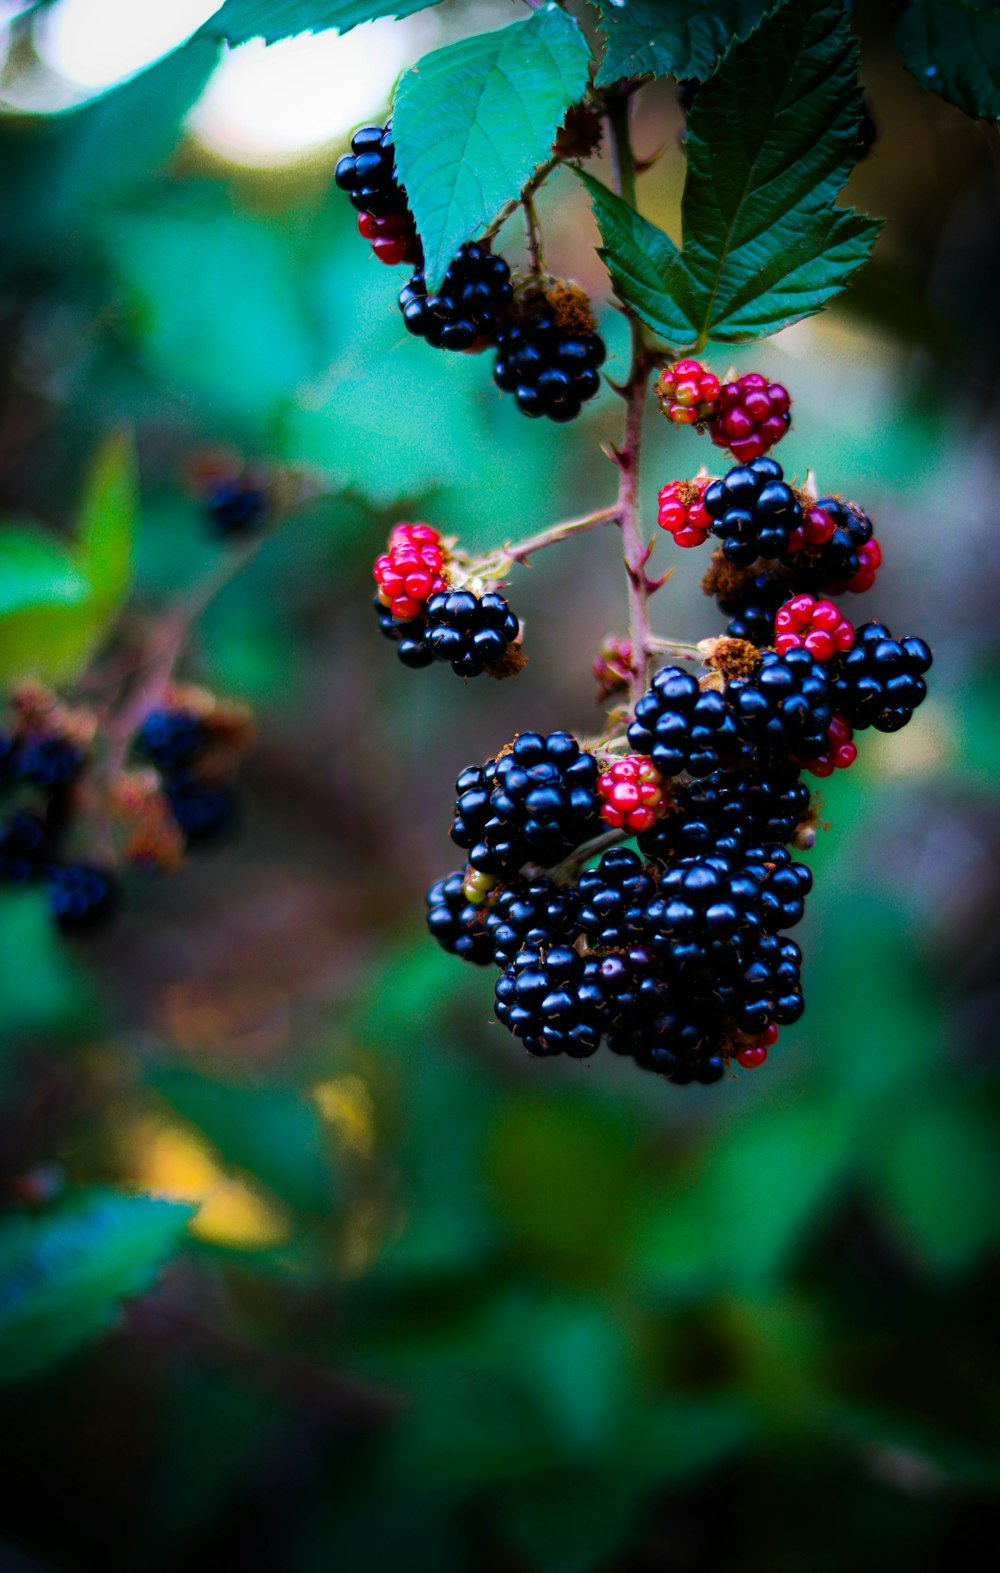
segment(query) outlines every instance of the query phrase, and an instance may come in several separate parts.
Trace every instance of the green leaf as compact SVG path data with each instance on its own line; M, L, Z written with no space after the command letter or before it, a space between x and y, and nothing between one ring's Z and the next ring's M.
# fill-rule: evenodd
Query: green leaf
M1000 7L991 0L913 0L898 25L896 41L904 61L924 90L933 90L972 116L1000 120Z
M333 30L345 32L366 21L384 17L405 17L436 4L440 0L228 0L202 27L199 36L222 39L233 45L260 37L269 43L300 33Z
M428 286L435 289L460 245L483 231L506 202L518 197L539 164L546 158L566 110L581 99L587 86L590 49L578 25L563 10L551 5L504 29L466 39L429 54L402 77L395 98L393 124L399 177L406 189L423 245Z
M1000 1153L996 1140L996 1108L985 1103L981 1094L937 1098L930 1104L917 1103L895 1109L876 1156L876 1183L887 1218L904 1244L935 1269L946 1272L969 1267L1000 1240L1000 1222L993 1202L1000 1184Z
M99 1188L79 1194L63 1207L39 1215L10 1217L0 1227L0 1381L15 1381L47 1368L111 1326L122 1301L149 1288L164 1261L178 1249L193 1207L144 1196L128 1196Z
M860 101L856 78L856 50L840 3L790 0L746 41L733 47L694 103L688 122L688 169L682 205L683 249L655 278L637 265L635 252L650 236L603 198L599 209L611 223L605 239L609 265L624 302L677 347L702 347L709 338L730 342L761 338L821 309L869 254L879 224L835 203L852 165ZM652 257L668 260L668 246L656 240ZM679 340L674 325L689 323L689 334Z
M665 281L678 261L679 253L672 240L589 174L582 170L577 172L591 196L594 213L605 244L599 251L609 270L616 294L629 305L664 339L675 344L687 343L697 338L697 330L665 288Z
M137 465L133 441L129 432L122 431L108 435L99 446L88 478L80 511L78 534L78 562L91 587L93 604L102 610L111 611L123 601L131 584L134 537L139 505Z
M338 1197L338 1180L326 1149L321 1121L313 1102L293 1088L279 1085L249 1085L211 1081L186 1070L170 1068L153 1076L153 1085L184 1119L197 1128L216 1150L224 1163L263 1183L280 1198L299 1211L327 1212Z
M23 611L43 607L75 607L89 600L90 584L75 564L69 552L56 540L29 526L10 525L0 529L0 619L6 619Z
M710 75L719 57L733 40L745 38L761 19L770 0L647 0L593 0L600 13L600 27L606 38L606 47L595 81L600 86L628 77L650 74L704 80Z
M99 633L100 620L92 603L92 588L69 552L59 541L29 527L13 525L0 530L0 682L32 674L53 681L73 675L85 661Z

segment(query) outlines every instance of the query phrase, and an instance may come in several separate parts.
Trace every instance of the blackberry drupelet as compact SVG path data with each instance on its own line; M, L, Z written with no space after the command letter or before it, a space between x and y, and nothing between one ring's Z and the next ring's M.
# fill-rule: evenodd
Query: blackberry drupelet
M498 1020L515 1036L522 1040L529 1053L538 1057L564 1053L577 1058L587 1058L599 1048L605 1025L605 996L595 977L597 958L585 959L569 946L555 946L548 950L522 950L496 982L494 1010Z
M576 418L583 404L597 393L600 383L598 369L605 359L606 349L602 338L594 331L581 331L560 326L553 308L545 303L523 316L504 325L499 338L493 379L501 390L513 393L518 408L531 418L545 416L554 421L564 423Z
M471 865L482 872L500 875L513 873L528 861L550 867L594 833L599 826L595 786L599 767L592 754L582 752L576 739L566 732L554 732L547 737L529 731L516 737L508 752L482 766L472 766L461 773L456 784L458 793L451 833L456 844L468 850Z
M924 676L932 664L932 651L922 639L911 637L895 640L885 626L876 622L869 622L857 628L853 647L832 666L832 696L835 710L857 729L872 727L883 732L895 732L907 724L927 694Z
M396 620L389 609L382 604L376 592L373 603L381 633L387 638L396 643L398 659L406 666L415 670L430 666L434 659L434 654L426 640L426 620L421 616L402 622Z
M767 932L759 937L751 958L743 968L733 991L731 1020L737 1031L750 1035L762 1034L772 1025L790 1025L801 1017L804 1007L800 984L801 952L795 942Z
M794 861L786 847L772 843L748 847L738 858L739 867L759 880L761 891L760 897L763 925L770 932L792 927L800 921L804 913L805 897L812 888L813 876L808 865Z
M671 971L697 971L712 976L713 984L737 963L747 937L763 929L760 882L751 871L733 866L728 858L713 855L679 859L662 875L659 894L649 905L647 912L651 933L650 943Z
M812 592L839 588L858 575L863 563L862 551L872 539L873 523L858 505L836 497L824 497L810 507L782 553L782 558L796 589Z
M456 674L467 678L476 676L500 663L519 634L519 624L504 597L495 591L487 591L480 596L466 589L443 592L433 595L426 605L426 643L434 659L450 662Z
M347 193L352 204L358 212L380 216L407 211L407 199L404 191L395 178L394 167L394 148L390 122L385 126L371 125L360 128L351 138L351 152L341 157L336 166L334 178L336 185Z
M703 691L692 674L668 665L657 674L651 686L636 704L634 718L628 729L628 743L637 752L648 755L663 776L672 777L685 770L697 778L709 775L735 753L738 741L735 723L725 698L712 690Z
M68 933L82 933L91 932L102 926L112 915L117 904L118 888L113 876L108 870L90 864L76 863L55 866L49 869L49 895L52 914L59 928Z
M493 960L493 944L486 931L483 910L470 902L464 888L464 870L458 870L433 883L427 893L427 927L439 945L446 951L475 965L489 965Z
M407 330L437 348L456 351L477 349L494 342L513 298L509 267L502 257L494 255L484 246L474 242L464 246L451 263L436 294L428 296L423 273L418 270L400 293L399 303Z
M758 670L745 677L733 677L726 683L725 696L732 709L739 734L745 741L765 746L775 752L806 757L819 752L825 742L832 715L829 683L825 669L806 650L799 648L780 656L770 649L762 651Z
M544 876L529 880L520 880L500 890L486 912L484 922L492 950L492 958L499 967L507 966L524 947L535 950L556 945L572 945L580 930L578 919L579 898L576 887L558 884Z
M220 837L233 823L235 816L235 796L229 788L186 776L170 778L164 785L164 792L176 823L189 845L205 845Z
M784 482L782 467L773 458L761 457L749 464L737 466L706 488L703 499L704 510L712 519L712 531L721 540L723 553L728 561L739 566L747 566L760 557L773 560L786 552L792 535L802 521L802 510L793 490Z
M202 719L193 710L160 708L149 712L143 722L136 739L136 749L159 769L170 774L176 774L191 765L206 743Z
M578 918L580 931L586 935L589 947L593 949L627 948L646 939L649 927L645 911L657 892L656 878L635 852L627 848L614 848L604 853L597 867L585 871L579 876L577 887L580 903Z

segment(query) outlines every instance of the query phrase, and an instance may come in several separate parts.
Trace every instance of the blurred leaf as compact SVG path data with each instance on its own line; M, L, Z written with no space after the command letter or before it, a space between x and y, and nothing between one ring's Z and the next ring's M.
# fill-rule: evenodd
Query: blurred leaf
M967 1268L1000 1240L1000 1150L996 1141L997 1111L995 1104L971 1092L964 1095L939 1092L930 1104L916 1101L895 1110L873 1155L875 1184L888 1220L902 1240L933 1268L943 1271Z
M92 602L98 609L111 611L124 600L132 579L133 546L139 507L137 466L133 440L128 432L109 434L98 449L88 480L80 512L78 532L80 566L92 586Z
M0 902L0 1041L7 1047L17 1036L79 1030L90 1000L69 951L53 923L45 889L3 890Z
M725 1127L715 1129L695 1160L674 1177L671 1185L648 1198L642 1222L637 1227L633 1259L636 1272L651 1288L664 1293L683 1290L702 1293L769 1280L784 1268L819 1213L833 1201L851 1167L856 1137L856 1116L850 1104L809 1100L786 1089L783 1102L767 1106L747 1106Z
M1000 9L994 0L912 0L899 23L896 38L902 58L923 90L933 90L972 116L1000 120Z
M688 167L682 204L683 251L671 259L671 243L621 211L621 204L602 196L596 215L612 220L604 241L609 267L622 299L670 343L702 347L709 337L726 343L763 337L821 309L869 254L879 224L835 204L853 164L860 107L855 48L840 0L789 0L747 40L733 47L712 79L701 89L689 114L686 144ZM636 253L648 245L655 267L641 265Z
M656 0L631 0L624 6L621 0L592 0L600 13L600 26L608 41L595 80L599 87L623 78L648 74L705 80L731 40L745 38L769 7L769 0Z
M52 681L73 675L82 667L98 636L101 622L100 611L93 605L91 585L78 568L70 552L55 538L26 527L13 525L0 529L0 680L5 681L31 674Z
M334 29L345 32L366 21L387 16L401 18L437 4L440 0L227 0L221 9L201 27L200 36L224 39L233 46L261 36L268 43L299 33Z
M174 1109L205 1136L226 1164L258 1180L293 1207L306 1212L329 1212L339 1198L339 1181L325 1143L323 1127L313 1101L295 1088L274 1083L266 1085L229 1084L212 1081L184 1069L166 1068L154 1073L150 1081Z
M149 1289L163 1263L179 1248L193 1208L144 1196L128 1196L105 1190L80 1191L69 1203L39 1215L8 1217L0 1226L0 1381L18 1380L48 1367L112 1326L122 1301Z
M254 1463L265 1458L283 1412L273 1397L217 1369L207 1370L197 1365L174 1373L161 1420L157 1463L151 1497L151 1514L166 1536L184 1535L211 1518L239 1488Z
M423 57L400 81L394 100L393 128L399 177L406 190L423 246L428 287L435 289L461 245L485 229L506 201L517 198L539 164L549 155L554 137L567 109L582 98L588 82L589 46L574 19L553 5L505 28L456 42Z

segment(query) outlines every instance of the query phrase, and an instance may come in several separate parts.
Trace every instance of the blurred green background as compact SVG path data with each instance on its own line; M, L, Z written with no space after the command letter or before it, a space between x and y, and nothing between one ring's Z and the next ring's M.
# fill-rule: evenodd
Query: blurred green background
M680 1090L605 1056L587 1064L530 1061L490 1018L491 978L441 954L421 930L425 885L459 861L447 837L453 776L526 726L596 730L592 656L626 615L617 542L609 533L572 541L512 584L531 662L516 684L461 684L449 671L405 672L373 626L370 563L397 517L425 518L479 549L611 500L615 481L599 445L616 436L620 403L606 390L572 429L527 422L495 394L484 360L435 353L404 335L393 300L402 276L373 260L330 176L352 126L343 120L305 151L229 148L203 106L217 51L195 42L104 94L61 83L30 24L7 28L0 139L0 509L67 530L99 438L124 422L136 430L143 482L137 608L157 609L218 558L182 480L190 456L213 445L314 474L321 485L204 618L186 674L256 706L262 734L245 772L240 838L170 878L137 883L114 930L75 949L56 938L33 894L0 898L0 1186L10 1214L96 1184L198 1201L189 1244L153 1292L131 1304L110 1335L37 1378L1 1389L0 1568L19 1571L483 1569L493 1573L786 1573L952 1567L999 1545L997 1504L1000 1095L995 1056L1000 952L1000 644L998 626L1000 151L996 131L921 93L891 52L892 7L859 5L863 77L880 135L847 198L888 220L871 264L832 310L734 358L789 385L796 417L781 462L864 504L875 518L887 565L862 611L928 638L937 652L930 699L904 734L863 738L860 764L823 787L815 889L801 932L808 1011L758 1074ZM625 351L583 196L565 174L539 200L551 264L593 291L617 370ZM644 212L673 228L683 173L682 120L668 83L639 98L637 146L664 155L638 183ZM702 638L720 623L697 589L703 554L677 553L663 536L654 562L678 571L653 606L658 633ZM711 454L650 414L645 499ZM509 21L507 0L400 23L408 59L463 28ZM383 112L386 86L373 81L354 119ZM328 36L327 102L345 84Z

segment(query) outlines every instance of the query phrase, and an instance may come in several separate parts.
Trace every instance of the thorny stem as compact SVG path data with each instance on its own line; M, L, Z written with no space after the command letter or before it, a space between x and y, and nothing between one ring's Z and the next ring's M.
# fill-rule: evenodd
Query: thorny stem
M618 505L615 504L579 517L561 522L518 542L510 543L481 559L472 561L469 572L486 578L498 578L511 566L518 563L523 564L535 553L598 525L618 521Z
M531 273L534 278L541 278L544 271L542 252L542 238L533 193L529 191L523 196L522 205L524 210L526 234L526 242Z
M484 242L493 239L510 216L527 201L531 201L534 194L554 170L562 161L559 155L554 154L538 168L522 195L507 202L500 210L492 222L481 234L480 240Z
M639 472L644 398L655 358L646 342L643 324L628 308L624 310L630 326L630 367L626 382L618 389L627 404L621 448L614 450L614 459L619 471L618 515L621 530L628 587L629 633L632 649L633 671L630 681L630 698L633 706L647 686L650 652L648 605L650 587L645 570L649 554L641 532L639 516ZM629 99L619 97L610 103L607 116L615 188L630 205L635 204L635 168L629 128Z

